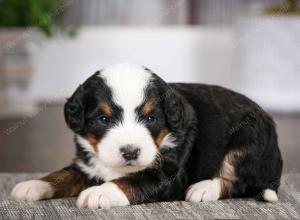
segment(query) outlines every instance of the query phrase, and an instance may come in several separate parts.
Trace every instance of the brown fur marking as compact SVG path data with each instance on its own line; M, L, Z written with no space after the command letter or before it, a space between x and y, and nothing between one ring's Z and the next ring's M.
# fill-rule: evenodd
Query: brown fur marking
M87 132L86 137L86 138L92 146L96 154L98 153L98 146L97 148L98 142L94 135L89 132Z
M132 204L134 198L133 189L129 184L127 179L125 178L127 177L123 177L123 178L116 179L112 181L114 183L124 192L128 199L131 204Z
M168 129L166 128L162 129L161 131L155 140L155 145L156 143L157 148L159 148L164 138L168 133Z
M81 175L75 171L71 170L61 170L54 172L40 179L42 180L50 183L54 190L54 198L69 197L77 196L85 187L85 184Z
M221 198L229 197L231 192L231 187L232 189L233 184L237 179L237 178L234 167L235 165L235 163L238 157L242 156L244 153L243 151L235 149L228 152L225 156L220 170L217 178L220 180L221 186Z
M112 107L105 101L101 101L99 105L101 109L106 115L111 116L113 112Z
M153 103L153 101L151 100L147 100L144 104L142 108L142 113L143 111L144 115L147 115L152 112L154 108Z

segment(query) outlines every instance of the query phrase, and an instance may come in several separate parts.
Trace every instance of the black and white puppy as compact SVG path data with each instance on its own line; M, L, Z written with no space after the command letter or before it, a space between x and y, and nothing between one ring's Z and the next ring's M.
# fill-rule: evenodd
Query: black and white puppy
M78 196L77 206L81 208L86 207L93 209L161 201L184 200L193 202L208 201L237 197L253 197L271 202L278 201L277 195L282 169L282 162L274 123L270 116L256 104L244 96L221 87L201 84L166 83L149 69L134 64L117 64L97 72L80 85L65 105L65 118L68 125L74 132L77 151L76 157L71 165L59 171L54 172L38 180L31 180L17 184L12 192L12 197L18 200L33 201L53 198Z

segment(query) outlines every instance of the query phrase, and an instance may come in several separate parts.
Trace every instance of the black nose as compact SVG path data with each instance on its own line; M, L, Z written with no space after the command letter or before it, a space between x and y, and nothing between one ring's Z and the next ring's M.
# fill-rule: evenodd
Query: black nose
M122 146L120 149L120 151L123 157L126 161L135 160L137 159L140 153L140 149L131 145L125 145L127 146Z

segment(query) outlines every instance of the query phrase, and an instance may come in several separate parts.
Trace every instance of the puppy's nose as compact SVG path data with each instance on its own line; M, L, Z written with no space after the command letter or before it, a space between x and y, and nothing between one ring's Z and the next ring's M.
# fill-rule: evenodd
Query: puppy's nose
M126 161L135 160L137 159L140 153L140 149L131 145L125 145L127 146L122 146L120 149L121 154Z

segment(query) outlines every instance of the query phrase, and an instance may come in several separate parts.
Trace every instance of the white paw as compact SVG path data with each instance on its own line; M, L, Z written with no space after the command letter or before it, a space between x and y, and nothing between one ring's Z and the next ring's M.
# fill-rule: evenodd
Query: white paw
M107 208L119 206L126 206L130 204L129 201L123 191L115 184L111 182L107 182L99 186L94 186L87 189L81 192L78 198L77 203L77 207L80 208L88 208L92 209L103 208Z
M40 180L29 180L31 181L27 181L19 183L14 187L11 193L11 197L16 200L21 201L36 201L44 199L47 199L52 197L54 193L54 191L51 185L47 182Z
M201 181L192 185L188 188L188 192L187 192L185 200L188 201L193 202L197 202L204 201L202 202L209 201L214 201L220 199L221 189L220 181L218 179L214 179L212 180L207 180Z
M263 189L263 199L268 202L276 202L278 201L278 197L276 192L273 190L269 189L265 189L264 191Z

